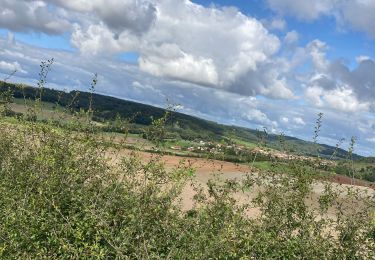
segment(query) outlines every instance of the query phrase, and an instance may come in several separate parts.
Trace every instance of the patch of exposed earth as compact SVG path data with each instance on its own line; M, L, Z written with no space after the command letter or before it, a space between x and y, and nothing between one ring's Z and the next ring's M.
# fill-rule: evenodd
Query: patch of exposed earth
M146 152L137 151L138 156L145 162L159 156L161 161L163 161L167 170L178 166L183 161L185 165L188 165L195 169L195 175L193 181L195 186L206 187L206 183L211 179L215 177L219 178L219 180L225 180L232 179L241 180L246 177L247 174L258 175L259 170L251 167L247 165L209 159L199 158L183 157L168 155L163 155L163 156ZM358 191L363 192L375 193L374 188L368 187L368 183L358 180L352 181L349 177L338 175L330 178L333 186L340 194L342 200L348 191L348 188L354 188ZM181 199L183 209L187 210L192 208L194 204L193 197L196 193L191 182L184 188ZM313 185L313 189L309 203L313 206L317 206L317 201L320 195L322 195L324 191L324 181L316 181ZM245 203L251 201L260 189L260 187L256 187L250 192L235 194L235 199L240 203ZM135 151L124 149L115 152L111 159L115 161L119 158L128 156ZM252 208L246 213L250 216L255 216L259 215L259 210L256 208ZM353 183L354 185L349 185Z

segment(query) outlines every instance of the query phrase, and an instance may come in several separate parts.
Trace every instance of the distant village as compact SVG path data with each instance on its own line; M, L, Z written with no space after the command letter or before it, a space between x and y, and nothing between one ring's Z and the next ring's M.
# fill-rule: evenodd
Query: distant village
M194 146L190 146L184 147L176 145L168 147L172 150L177 151L185 151L193 153L223 154L237 155L242 154L250 154L254 155L257 154L265 156L271 159L283 161L296 160L300 161L313 162L316 160L316 157L302 156L289 153L272 149L261 147L254 147L250 148L243 145L233 143L229 144L216 143L209 141L198 140ZM320 158L319 161L319 166L334 166L337 164L333 161Z
M201 140L194 146L185 147L177 146L171 146L170 149L180 151L187 151L197 153L207 152L210 153L220 153L224 152L228 150L232 150L234 153L238 153L241 151L248 150L248 148L242 145L232 144L230 145L226 144L216 143L208 141L208 142Z

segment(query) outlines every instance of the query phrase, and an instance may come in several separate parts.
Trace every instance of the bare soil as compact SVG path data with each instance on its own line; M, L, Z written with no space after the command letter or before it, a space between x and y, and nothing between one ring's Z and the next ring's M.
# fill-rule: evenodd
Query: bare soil
M193 208L194 203L193 197L197 192L193 189L198 185L205 189L207 181L217 176L221 180L235 179L240 180L248 174L258 174L259 170L246 165L201 158L182 157L167 155L160 155L139 151L138 154L142 160L146 162L156 157L160 156L160 158L165 164L166 169L171 169L178 166L181 161L195 169L196 174L193 181L188 184L184 189L181 197L182 207L186 210ZM346 188L353 186L349 177L337 175L327 179L332 182L336 183L334 187L341 191L344 197ZM310 203L316 206L318 198L324 191L324 180L315 182L313 188L313 192ZM235 199L240 203L245 203L250 201L255 196L261 187L257 187L251 191L239 194L235 194ZM374 192L373 188L369 188L369 183L360 180L356 180L352 183L360 190ZM116 152L116 157L120 158L128 156L134 151L124 149L119 152ZM259 215L260 211L256 208L251 208L247 214L248 216L255 217ZM116 158L111 159L116 160Z

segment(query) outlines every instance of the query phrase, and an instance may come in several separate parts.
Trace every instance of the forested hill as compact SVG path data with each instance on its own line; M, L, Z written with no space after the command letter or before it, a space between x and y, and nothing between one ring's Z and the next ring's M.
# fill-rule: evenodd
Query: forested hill
M241 127L224 125L174 111L172 114L169 130L172 131L182 138L187 139L219 140L231 138L244 141L257 143L259 140L259 132L254 130ZM94 93L92 97L95 121L109 121L113 120L118 116L125 118L132 118L132 122L138 125L150 125L153 119L161 118L165 114L165 109L139 103ZM86 92L71 91L69 93L52 89L44 88L42 95L43 101L64 106L69 106L76 110L89 108L90 93ZM34 99L39 96L39 89L33 87L4 82L0 81L0 91L3 92L11 89L15 98L19 98ZM288 144L289 150L302 155L314 155L317 147L311 142L306 141L292 137L285 136L285 139ZM279 136L270 134L267 138L268 147L280 149ZM327 145L321 144L319 150L321 155L328 157L334 153L335 147ZM338 158L347 158L347 151L339 149L335 152ZM358 159L363 157L354 154L354 158Z

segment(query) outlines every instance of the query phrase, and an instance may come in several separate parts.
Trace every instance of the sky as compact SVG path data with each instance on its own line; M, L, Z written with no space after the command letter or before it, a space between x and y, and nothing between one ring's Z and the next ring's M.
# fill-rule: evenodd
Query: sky
M17 70L11 81L32 84L37 83L40 62L51 58L55 60L48 78L46 87L67 90L88 90L94 73L98 73L97 92L108 95L162 107L168 106L167 101L178 105L179 111L221 123L256 128L266 127L270 133L281 133L312 141L315 121L319 112L324 113L319 142L334 145L342 138L346 139L342 148L347 147L352 135L357 138L355 152L368 156L375 156L375 21L375 0L240 0L236 1L222 0L213 1L197 0L0 0L0 78L4 78L13 71Z

